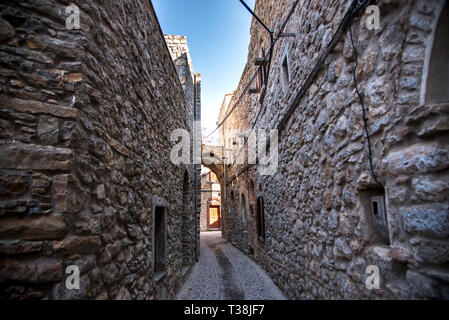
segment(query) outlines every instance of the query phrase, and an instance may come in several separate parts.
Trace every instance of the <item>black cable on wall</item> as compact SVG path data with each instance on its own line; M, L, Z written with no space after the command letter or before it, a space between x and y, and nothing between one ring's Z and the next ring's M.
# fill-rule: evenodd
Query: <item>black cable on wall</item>
M366 136L367 145L369 162L371 174L373 178L377 185L381 186L382 184L379 182L373 166L373 155L372 150L371 139L368 127L368 119L364 101L362 94L360 92L356 76L356 73L358 65L358 51L354 43L353 37L352 26L351 21L354 15L355 14L351 14L351 18L349 21L349 27L350 39L352 47L354 51L355 57L355 64L352 72L355 89L361 104L362 110L362 116L364 124L364 128ZM358 0L359 6L363 7L367 4L369 0L363 1Z

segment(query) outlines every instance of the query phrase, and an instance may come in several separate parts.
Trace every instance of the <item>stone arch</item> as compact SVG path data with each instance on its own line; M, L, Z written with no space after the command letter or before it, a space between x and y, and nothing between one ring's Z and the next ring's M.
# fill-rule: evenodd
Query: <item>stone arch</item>
M427 104L435 104L449 101L449 1L446 1L443 7L434 31L434 35L432 41L430 54L428 54L428 60L427 77L425 83L425 95L424 102Z
M218 179L221 180L222 177L224 172L221 147L204 145L202 147L202 151L201 164L212 171L216 174Z

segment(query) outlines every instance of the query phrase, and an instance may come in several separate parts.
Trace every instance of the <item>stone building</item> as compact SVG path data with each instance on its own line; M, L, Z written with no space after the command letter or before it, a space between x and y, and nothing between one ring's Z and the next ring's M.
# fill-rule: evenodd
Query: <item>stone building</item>
M449 108L449 2L444 0L380 1L380 29L368 28L373 12L359 7L359 1L317 1L257 0L254 11L273 32L274 46L270 56L270 33L253 18L247 64L230 104L222 107L219 121L223 146L227 151L225 168L218 174L222 190L222 220L223 236L260 263L289 298L325 299L430 298L449 298L449 142L448 138ZM257 143L261 151L278 155L275 172L265 171L263 163L249 163L248 138L228 130L277 130L267 144L257 135ZM239 153L247 159L243 164L235 163ZM370 282L377 274L379 269L380 283Z
M200 226L200 231L204 231L221 230L221 195L220 184L217 177L215 173L206 167L202 167L201 178L201 203Z
M188 260L183 262L187 266L191 266L196 260L200 253L199 244L200 217L201 209L201 166L200 162L201 152L201 74L195 73L186 37L181 35L165 35L165 39L176 68L177 73L184 91L186 100L187 120L187 125L191 134L192 142L191 154L193 160L191 165L187 165L189 172L185 174L185 187L183 192L184 202L183 229L182 233L187 236L183 236L183 257ZM194 213L190 215L193 207Z
M38 299L90 298L101 299L161 299L173 297L181 285L185 268L196 260L198 253L199 211L198 166L172 164L169 153L175 143L170 140L170 132L181 128L195 134L194 121L199 119L200 79L190 68L186 70L179 59L173 61L166 43L150 1L73 1L79 10L80 28L69 28L67 22L78 11L66 1L53 0L31 1L2 1L0 8L0 297L15 299L33 298ZM67 283L74 284L78 269L80 276L80 290L71 290Z

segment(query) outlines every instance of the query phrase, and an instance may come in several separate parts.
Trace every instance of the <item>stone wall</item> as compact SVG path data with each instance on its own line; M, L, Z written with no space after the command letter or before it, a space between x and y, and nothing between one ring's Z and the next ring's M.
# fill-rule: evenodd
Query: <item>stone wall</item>
M161 299L174 297L182 281L181 223L184 167L170 162L170 134L173 129L183 128L189 130L192 118L186 110L186 99L150 1L73 1L80 9L81 30L66 30L66 0L41 0L37 1L9 1L0 3L0 146L0 298L23 299L27 298L50 299L83 298L108 299ZM167 216L166 271L164 276L155 281L153 269L153 217L157 203L165 205ZM65 287L66 269L70 264L78 266L81 273L81 289L69 290Z
M226 178L227 194L222 196L223 214L223 235L244 251L251 253L288 297L293 299L428 298L448 298L449 227L448 192L449 142L447 138L448 103L426 104L426 79L432 77L427 66L432 63L432 44L447 38L447 31L439 40L435 31L445 1L396 1L380 3L381 25L380 30L367 30L366 20L369 15L359 11L351 20L354 42L359 54L356 76L365 103L372 148L374 170L381 185L377 184L371 173L362 110L352 76L356 58L347 24L339 37L339 28L354 1L299 1L284 31L297 36L278 39L274 48L271 68L262 105L261 94L247 94L225 123L224 129L279 129L279 164L274 175L260 175L257 165L228 165ZM261 57L262 48L269 52L270 39L266 30L253 18L247 64L228 110L232 109L256 71L255 58ZM295 1L256 1L255 12L277 35ZM373 219L370 200L372 196L384 194L387 216L386 240L379 237ZM256 226L257 196L264 199L265 238L258 237ZM371 290L366 287L367 269L371 264L380 268L380 288ZM238 152L237 147L231 143L222 126L221 133L226 148L233 149L234 157ZM282 63L287 55L289 80L283 86ZM246 200L242 209L242 194ZM316 77L308 77L316 70Z
M185 94L186 102L187 124L190 129L192 142L191 154L193 160L201 151L201 74L195 73L186 37L181 35L165 35L165 40L176 68L177 73ZM189 176L186 188L187 192L183 210L183 247L184 265L191 265L196 261L199 254L199 242L201 199L200 181L201 179L201 165L197 162L188 166ZM197 253L194 252L197 247Z
M186 108L189 110L187 119L190 126L193 124L194 116L194 111L193 107L194 99L194 90L195 74L192 62L186 37L179 35L165 35L165 40L169 49L173 61L174 61L178 76L183 87L185 93L186 99L186 104L191 105L191 108Z

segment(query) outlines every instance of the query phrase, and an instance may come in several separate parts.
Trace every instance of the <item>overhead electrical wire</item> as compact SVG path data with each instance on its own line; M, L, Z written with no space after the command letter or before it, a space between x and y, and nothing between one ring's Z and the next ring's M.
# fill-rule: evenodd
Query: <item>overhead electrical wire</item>
M271 41L269 52L269 57L268 66L265 78L266 87L268 87L268 82L271 68L272 56L273 51L275 45L281 36L284 31L286 26L297 6L300 0L296 0L291 9L280 29L276 37L277 38L273 38L273 32L270 31ZM260 102L261 106L254 120L252 125L251 130L252 131L257 123L259 117L261 113L264 108L263 102L265 97L265 94ZM246 141L238 154L235 158L232 165L234 165L236 161L247 144ZM239 1L243 2L242 0ZM265 28L268 30L270 29Z
M257 69L256 71L243 91L239 97L237 101L233 106L231 110L227 113L225 117L217 126L214 130L207 135L204 139L206 139L209 137L219 129L229 117L239 104L243 98L243 97L248 91L252 83L257 75L259 71ZM242 0L239 0L243 5L252 15L263 27L270 34L271 46L269 54L270 54L269 59L269 64L271 64L272 54L272 49L274 42L273 31L269 29L247 4ZM264 76L267 76L268 72L267 74ZM266 59L266 57L263 58Z
M264 28L270 35L270 48L268 54L269 57L267 65L268 65L266 74L265 75L265 83L268 84L271 67L272 58L274 46L279 39L298 4L300 0L296 0L289 13L286 19L280 29L275 39L274 36L274 32L267 27L262 21L248 6L243 0L239 0L244 6ZM257 69L253 76L245 88L237 101L234 105L232 109L227 113L225 117L217 126L214 130L205 137L205 140L218 130L229 117L236 108L243 98L243 97L248 91L254 79L259 71ZM261 101L261 106L256 117L251 130L253 130L255 126L263 108L264 95ZM266 54L263 59L266 60Z
M296 1L292 7L286 19L280 29L277 36L276 37L271 44L270 51L269 50L270 56L268 64L268 68L265 80L267 88L268 86L268 82L270 73L272 56L272 51L274 50L274 46L279 39L281 35L284 31L286 26L297 6L300 0L296 0ZM260 114L263 109L263 99L261 102L261 107L253 123L251 131L252 130L253 130Z
M271 35L274 32L266 26L263 22L254 12L243 0L239 0L243 5L253 16Z
M336 33L330 42L328 50L323 56L326 57L332 47L334 46L341 35L345 26L349 26L351 44L355 54L355 65L353 69L353 79L357 94L362 107L362 113L367 143L370 169L372 177L377 184L381 186L374 169L372 148L368 125L368 119L363 96L361 95L356 77L356 72L358 65L358 52L353 40L352 28L351 21L355 15L369 3L379 3L379 1L365 0L354 0L338 29ZM265 29L269 32L271 43L269 53L269 60L265 80L267 87L269 77L274 46L280 37L298 4L299 0L294 3L276 38L274 38L273 33L251 9L247 5L243 0L239 0L245 7ZM323 59L320 59L304 85L300 90L294 102L278 126L278 129L282 130L288 117L293 113L299 103L299 100L308 88L308 84L314 79L317 74ZM231 110L220 123L206 138L210 136L221 127L238 105L248 91L251 84L258 72L257 70ZM264 95L261 101L261 107L258 112L252 125L251 131L253 130L263 109L263 105ZM234 165L247 143L246 141L232 164Z
M257 75L258 72L256 71L241 94L238 99L234 104L230 111L226 114L225 118L220 122L214 130L207 135L204 139L206 139L209 137L219 129L229 117L232 113L237 107L243 98L243 97L249 89L252 83Z

